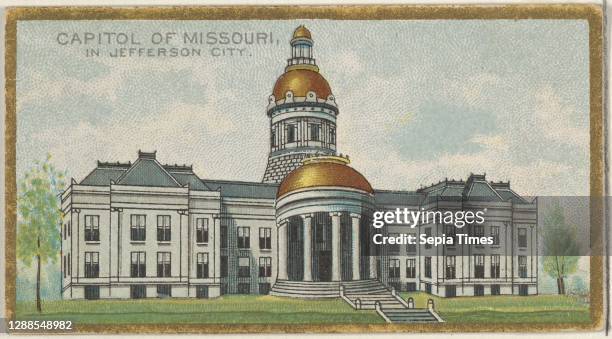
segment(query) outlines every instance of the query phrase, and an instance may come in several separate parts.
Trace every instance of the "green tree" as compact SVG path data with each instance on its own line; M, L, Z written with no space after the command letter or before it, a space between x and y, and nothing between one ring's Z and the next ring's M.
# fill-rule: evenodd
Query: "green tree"
M544 271L557 280L558 294L566 294L565 279L577 270L579 257L577 256L578 246L576 239L576 228L566 222L564 212L558 201L552 205L550 210L544 219L544 227L542 231L544 250L544 258L543 267Z
M46 262L56 262L60 246L61 237L60 232L61 214L58 196L64 186L64 174L56 170L50 163L51 156L48 154L44 162L36 162L34 167L27 171L19 182L17 203L18 207L17 244L17 257L27 267L31 267L33 261L36 261L36 307L38 312L42 311L40 296L41 266Z
M579 276L576 275L572 277L571 282L571 290L573 294L580 295L584 295L588 294L588 289L583 279Z

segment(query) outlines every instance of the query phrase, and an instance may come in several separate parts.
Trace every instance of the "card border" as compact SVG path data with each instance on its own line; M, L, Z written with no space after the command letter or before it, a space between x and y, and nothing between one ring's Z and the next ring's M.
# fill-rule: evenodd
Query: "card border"
M336 333L392 332L536 332L569 330L595 331L604 329L604 278L608 275L604 270L604 257L606 232L605 203L604 199L606 174L605 163L605 127L603 113L603 12L602 7L594 4L545 4L541 5L416 5L288 6L198 6L138 7L7 7L5 33L5 98L6 102L5 131L5 302L6 320L15 319L16 295L16 199L17 195L16 174L16 80L17 22L33 20L254 20L319 19L350 20L497 20L504 19L517 20L540 19L563 20L587 20L589 27L590 118L590 162L591 236L594 254L590 261L590 310L592 322L586 323L471 324L307 324L267 325L245 324L137 324L103 325L74 324L75 332L107 334L120 333Z

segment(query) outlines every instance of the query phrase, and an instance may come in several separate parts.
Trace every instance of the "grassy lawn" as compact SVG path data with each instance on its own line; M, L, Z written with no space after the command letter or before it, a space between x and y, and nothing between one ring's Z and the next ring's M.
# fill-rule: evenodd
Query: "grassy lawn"
M445 321L451 323L480 323L484 322L507 323L571 323L591 322L590 316L589 305L582 302L577 297L567 296L548 295L528 296L524 297L518 296L494 296L472 297L440 298L422 292L404 293L400 293L404 299L411 297L415 300L415 307L427 307L427 299L433 299L436 310Z
M16 311L18 320L71 320L76 324L103 324L107 323L118 324L153 323L157 324L170 323L225 324L322 324L345 323L385 323L374 311L355 311L341 299L323 300L304 300L267 296L232 295L213 299L180 299L106 300L88 301L84 300L60 301L43 301L43 314L37 314L34 303L18 303Z
M230 295L215 299L179 299L107 300L87 301L83 300L61 301L43 301L43 314L37 314L33 303L17 303L17 320L71 320L76 324L194 323L199 324L298 324L385 323L373 310L355 311L343 301L339 299L325 300L305 300L267 296L245 295ZM429 297L434 300L436 310L447 323L569 323L590 322L589 307L574 297L562 296L496 296L474 297L440 298L421 292L401 294L405 299L413 297L417 308L425 308Z

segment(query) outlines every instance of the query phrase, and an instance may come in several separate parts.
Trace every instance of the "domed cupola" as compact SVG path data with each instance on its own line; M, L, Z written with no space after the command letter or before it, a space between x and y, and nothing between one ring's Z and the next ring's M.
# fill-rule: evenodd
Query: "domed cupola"
M303 159L315 155L336 155L336 118L339 112L335 99L328 81L321 75L313 55L313 47L314 43L311 32L302 25L296 28L290 41L291 51L291 57L287 61L285 71L277 80L268 101L267 114L271 121L270 128L270 150L268 164L264 175L263 182L278 183L290 172L301 165Z
M347 158L336 156L322 156L308 158L303 160L303 165L290 173L281 183L277 192L277 197L280 198L292 192L308 189L335 188L347 189L359 191L366 194L373 194L373 190L371 185L363 175L348 165L349 161Z
M288 59L284 74L281 75L276 82L270 100L270 105L286 102L310 100L308 101L327 102L335 106L335 101L330 87L326 79L319 73L319 69L313 55L313 47L314 43L312 39L311 33L303 24L294 31L293 37L290 42L292 58Z

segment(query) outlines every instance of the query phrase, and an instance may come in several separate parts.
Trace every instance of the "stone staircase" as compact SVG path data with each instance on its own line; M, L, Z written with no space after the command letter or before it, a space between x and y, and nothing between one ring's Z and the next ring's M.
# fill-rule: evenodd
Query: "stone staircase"
M433 300L427 308L414 308L414 303L410 298L408 302L404 300L392 289L390 290L378 281L373 279L366 280L335 282L316 282L277 280L271 290L270 295L286 297L310 299L319 298L341 298L356 310L374 310L389 323L409 323L442 322L442 320L433 309Z
M433 302L431 299L428 308L414 308L414 303L411 298L408 302L404 300L396 294L394 289L389 290L379 282L375 280L368 280L367 284L365 283L356 288L354 285L341 284L340 291L340 297L355 309L359 310L374 309L384 319L389 323L413 323L442 322L442 320L433 309Z
M299 281L277 280L270 291L270 295L286 297L303 298L336 298L340 297L340 286L342 285L350 289L356 293L369 293L388 292L384 286L374 280L365 280L338 282L315 282Z

